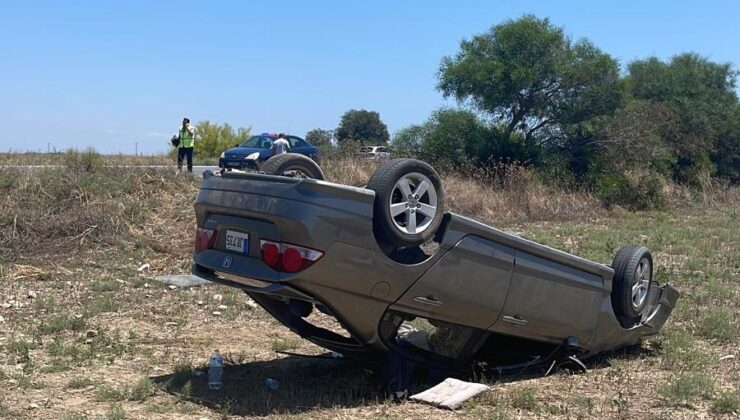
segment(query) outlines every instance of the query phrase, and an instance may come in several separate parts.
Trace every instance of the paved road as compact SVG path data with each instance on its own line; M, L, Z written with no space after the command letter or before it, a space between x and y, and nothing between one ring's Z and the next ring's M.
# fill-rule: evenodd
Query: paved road
M63 167L60 165L0 165L0 170L5 169L26 169L30 170L46 168L56 168ZM127 168L152 169L165 170L177 170L172 166L155 165L145 166L130 166L126 165L122 166L118 165L119 166L110 166L108 167ZM216 166L193 166L193 174L198 175L202 174L206 170L216 170L220 169Z

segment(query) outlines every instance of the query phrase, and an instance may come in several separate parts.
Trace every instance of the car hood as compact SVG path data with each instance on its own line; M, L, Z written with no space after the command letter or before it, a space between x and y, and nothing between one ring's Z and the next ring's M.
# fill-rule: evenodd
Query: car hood
M269 149L256 148L250 147L235 147L225 151L225 157L243 158L247 156L256 152L260 153L260 157L264 157L266 155L270 153Z

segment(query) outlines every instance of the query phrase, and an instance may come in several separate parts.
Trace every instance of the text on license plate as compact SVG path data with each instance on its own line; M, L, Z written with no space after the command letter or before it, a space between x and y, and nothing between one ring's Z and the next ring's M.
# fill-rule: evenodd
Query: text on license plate
M228 230L227 229L226 234L225 246L227 250L235 251L245 255L247 255L249 250L249 235L250 234Z

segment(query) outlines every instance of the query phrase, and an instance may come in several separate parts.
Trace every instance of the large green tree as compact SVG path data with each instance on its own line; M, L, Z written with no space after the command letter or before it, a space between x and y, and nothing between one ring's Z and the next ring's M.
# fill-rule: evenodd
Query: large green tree
M318 147L325 147L332 146L332 140L334 137L334 130L326 130L317 128L307 132L305 139L310 143Z
M387 143L390 136L386 124L383 123L378 112L361 109L359 110L351 109L345 113L342 117L339 125L335 132L337 140L340 144L347 141L353 141L362 144L374 145Z
M224 151L249 138L250 134L251 128L245 127L234 128L227 123L219 124L205 120L196 123L196 133L197 137L194 149L195 155L199 157L210 158L217 157Z
M739 170L736 166L740 160L740 115L737 95L735 91L737 73L730 64L712 62L694 53L686 53L674 57L666 63L654 57L630 62L628 80L631 93L635 98L667 106L678 118L675 132L664 140L675 156L674 175L678 180L695 183L703 176L716 171L719 176L737 178Z
M577 124L597 116L611 113L621 105L624 90L620 82L618 62L585 40L572 43L565 35L562 29L552 25L549 20L527 15L495 26L487 32L461 42L459 52L454 56L444 58L440 66L438 87L446 97L453 97L460 102L469 104L504 124L503 141L509 141L515 131L529 144L560 144L563 139L563 126Z

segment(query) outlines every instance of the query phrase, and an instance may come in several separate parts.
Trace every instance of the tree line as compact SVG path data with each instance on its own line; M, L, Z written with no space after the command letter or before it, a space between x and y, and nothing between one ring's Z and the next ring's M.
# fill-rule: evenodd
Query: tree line
M607 201L643 208L660 205L662 182L668 180L701 187L714 178L737 183L740 178L740 105L735 91L737 74L731 64L713 62L695 53L683 53L664 62L654 57L630 62L623 74L617 60L585 39L574 42L548 20L527 15L493 26L489 31L462 41L458 53L442 59L438 74L438 88L446 98L454 98L462 107L436 110L425 123L402 128L393 138L394 149L429 160L443 160L456 165L486 166L503 160L533 167L547 179L567 187L588 187Z

